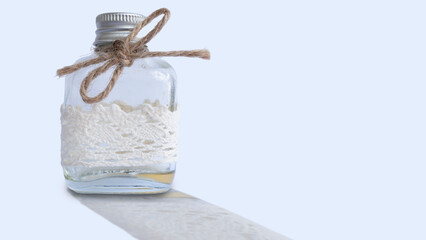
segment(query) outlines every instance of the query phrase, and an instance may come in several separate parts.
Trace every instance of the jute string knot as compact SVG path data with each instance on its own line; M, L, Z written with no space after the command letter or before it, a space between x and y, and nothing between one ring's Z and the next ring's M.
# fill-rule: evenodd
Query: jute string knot
M112 55L111 58L114 58L117 66L123 66L130 67L133 63L133 61L134 59L124 52L124 42L120 40L117 40L113 42L112 46L112 50L110 54Z
M84 102L90 104L99 102L106 98L113 88L123 70L123 68L132 66L135 59L151 57L172 56L176 57L180 56L187 57L196 57L204 59L210 59L210 52L205 49L200 50L178 51L165 51L149 52L146 46L146 44L158 34L169 19L170 15L170 11L165 8L161 8L152 13L133 29L131 33L123 40L115 40L110 46L104 47L99 47L95 49L99 56L98 57L56 70L58 77L72 73L80 69L88 66L105 62L104 64L88 73L88 74L83 80L80 87L80 94ZM104 90L94 97L89 97L87 93L89 86L94 79L115 65L115 68L112 76L108 84ZM134 43L130 43L144 27L154 19L161 15L163 15L162 19L157 23L155 27L139 40Z

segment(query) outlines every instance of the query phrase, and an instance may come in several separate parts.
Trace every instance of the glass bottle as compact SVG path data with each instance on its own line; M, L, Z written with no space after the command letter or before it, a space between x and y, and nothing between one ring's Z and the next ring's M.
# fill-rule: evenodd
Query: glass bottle
M178 112L176 98L176 74L172 67L159 57L136 59L131 67L125 67L114 87L107 97L99 103L88 104L83 101L79 91L81 83L88 73L102 64L95 64L70 74L66 78L64 103L61 107L62 141L61 152L62 164L68 188L78 193L149 193L160 193L169 190L174 177L177 157ZM105 13L97 16L96 21L97 28L94 48L111 45L116 39L123 39L131 32L134 27L144 19L142 15L130 13ZM114 70L114 66L95 79L91 84L88 90L88 96L95 96L106 88ZM81 58L76 62L80 62L96 57L101 53L94 51L88 56Z

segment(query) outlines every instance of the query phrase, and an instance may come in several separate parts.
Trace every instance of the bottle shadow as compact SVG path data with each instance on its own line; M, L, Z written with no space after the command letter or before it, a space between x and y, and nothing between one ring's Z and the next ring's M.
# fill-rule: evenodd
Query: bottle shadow
M167 193L152 195L110 195L78 194L70 190L67 191L84 205L106 219L124 230L137 239L147 239L151 240L162 239L184 240L197 239L275 239L286 240L287 238L257 224L226 210L181 192L175 190L171 190Z

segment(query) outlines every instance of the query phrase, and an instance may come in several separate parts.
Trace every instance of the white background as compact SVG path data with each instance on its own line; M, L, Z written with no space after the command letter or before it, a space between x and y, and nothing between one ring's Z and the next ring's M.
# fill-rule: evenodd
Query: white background
M168 7L172 13L171 19L161 33L149 43L150 50L171 50L209 48L212 54L211 61L182 58L168 59L178 74L179 101L182 107L181 118L180 161L178 165L175 188L230 210L291 238L300 240L317 239L337 240L366 239L426 239L426 169L425 68L426 64L425 5L423 1L361 0L351 1L160 1L12 1L3 4L0 16L1 26L0 138L1 144L1 234L8 239L130 239L130 235L82 205L65 190L60 164L60 134L59 107L63 99L64 81L55 77L55 71L89 52L94 36L96 14L110 11L127 11L147 14L161 7Z

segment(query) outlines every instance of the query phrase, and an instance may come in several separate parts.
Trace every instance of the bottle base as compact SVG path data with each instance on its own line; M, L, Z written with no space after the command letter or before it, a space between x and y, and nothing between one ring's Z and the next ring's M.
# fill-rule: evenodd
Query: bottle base
M66 180L66 184L69 189L73 191L78 193L91 194L155 194L167 192L171 189L171 184L163 183L158 182L146 179L133 178L127 177L109 177L91 181L78 181Z
M74 192L88 194L155 194L167 192L171 187L175 173L175 163L171 164L137 167L108 168L104 167L100 168L76 167L64 167L64 173L67 187Z

